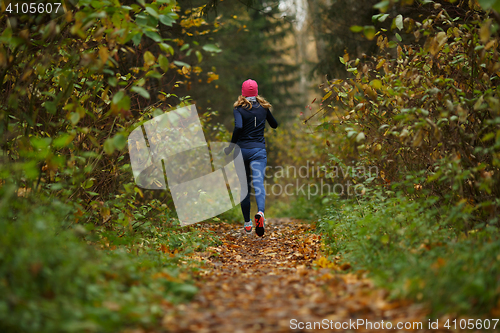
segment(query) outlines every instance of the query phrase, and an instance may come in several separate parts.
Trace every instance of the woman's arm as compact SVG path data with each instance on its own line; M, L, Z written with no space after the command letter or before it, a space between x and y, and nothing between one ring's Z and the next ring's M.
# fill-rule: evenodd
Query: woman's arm
M243 127L243 122L242 117L240 113L237 109L234 109L233 112L235 122L235 126L233 132L231 142L231 144L235 144L238 140L240 134L241 134ZM230 145L231 149L234 145Z
M278 123L273 116L269 109L267 109L267 113L266 118L270 126L274 129L276 129L278 127Z

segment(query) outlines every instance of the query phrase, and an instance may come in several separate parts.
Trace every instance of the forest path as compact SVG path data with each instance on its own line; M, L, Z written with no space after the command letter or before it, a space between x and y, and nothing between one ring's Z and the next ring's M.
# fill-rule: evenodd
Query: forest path
M425 329L427 322L423 308L403 302L390 302L386 299L387 293L382 290L374 288L371 280L352 274L336 273L332 268L317 268L317 266L333 265L324 259L320 259L320 236L311 232L315 229L309 224L289 219L271 219L266 222L266 232L263 238L255 236L254 232L249 235L244 235L242 226L226 224L206 225L219 235L223 242L220 246L211 248L200 255L207 263L196 278L200 291L190 303L174 306L167 311L162 323L163 330L174 332L267 332L312 331L306 326L299 330L299 322L321 322L329 325L361 319L372 322L391 321L394 325L398 322L422 322ZM360 326L354 330L350 329L342 329L334 331L387 331L383 329L369 330ZM297 320L295 327L293 319ZM399 331L393 328L392 332Z

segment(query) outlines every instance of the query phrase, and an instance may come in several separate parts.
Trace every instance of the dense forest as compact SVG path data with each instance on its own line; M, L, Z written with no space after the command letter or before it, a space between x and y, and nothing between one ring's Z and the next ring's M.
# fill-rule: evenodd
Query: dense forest
M429 330L428 320L439 320L440 329L465 329L459 323L473 321L473 329L492 328L500 313L500 139L499 54L500 0L261 0L112 0L22 1L1 1L0 28L0 319L1 332L70 332L271 331L291 331L292 317L304 321L327 317L339 321L359 319L424 322L423 332ZM198 224L181 225L170 190L150 190L136 184L131 164L129 134L148 121L179 107L195 104L206 140L229 143L234 125L233 106L246 79L255 79L280 127L265 131L268 154L266 176L268 230L264 238L245 238L241 234L243 223L239 206ZM259 310L250 315L233 311L255 303Z

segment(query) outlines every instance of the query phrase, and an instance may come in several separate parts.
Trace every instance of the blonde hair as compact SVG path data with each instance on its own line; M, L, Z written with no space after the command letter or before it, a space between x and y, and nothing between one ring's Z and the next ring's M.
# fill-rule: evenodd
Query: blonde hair
M238 96L238 100L234 103L234 107L242 106L246 109L251 109L252 107L252 103L246 99L243 95ZM268 109L272 107L272 105L266 100L262 97L258 95L256 98L259 104L264 108Z

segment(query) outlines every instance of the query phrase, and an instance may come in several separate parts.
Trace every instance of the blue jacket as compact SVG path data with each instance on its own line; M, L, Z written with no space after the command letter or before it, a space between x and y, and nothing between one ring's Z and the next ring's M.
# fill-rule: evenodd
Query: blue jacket
M235 126L232 138L231 143L236 143L241 148L265 148L264 132L266 120L273 129L277 128L278 124L269 109L265 109L257 102L253 102L250 110L242 106L236 107L233 111L235 122Z

